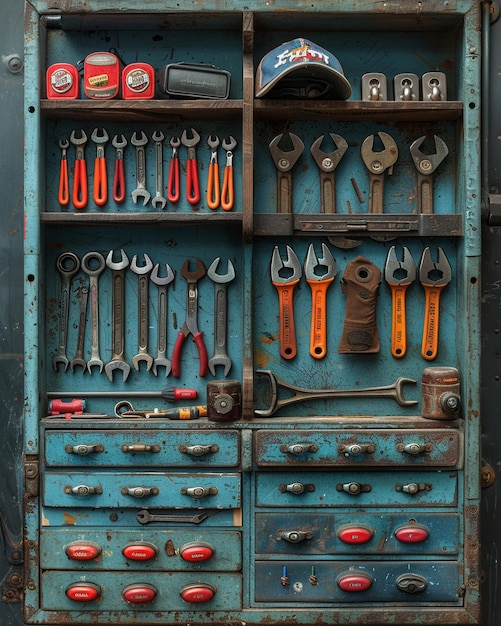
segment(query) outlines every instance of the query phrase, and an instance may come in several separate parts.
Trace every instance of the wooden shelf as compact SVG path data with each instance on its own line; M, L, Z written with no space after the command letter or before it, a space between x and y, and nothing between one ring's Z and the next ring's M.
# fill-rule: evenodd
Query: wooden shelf
M41 222L50 225L90 226L97 225L127 226L138 223L142 226L169 225L205 226L234 225L239 226L242 221L242 212L219 212L215 213L199 212L190 213L156 212L146 210L142 212L96 212L87 212L83 211L77 212L41 212L40 217Z

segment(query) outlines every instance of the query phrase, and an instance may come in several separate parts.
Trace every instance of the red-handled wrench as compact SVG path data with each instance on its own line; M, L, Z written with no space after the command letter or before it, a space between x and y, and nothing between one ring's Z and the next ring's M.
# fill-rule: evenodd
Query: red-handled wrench
M85 145L87 142L87 134L81 129L81 137L77 138L74 129L70 136L70 141L75 147L74 182L73 180L72 201L76 209L82 209L86 207L88 200L88 188L87 173L85 157Z
M178 149L181 144L179 137L172 137L169 142L172 148L172 153L169 166L169 172L167 194L169 202L174 203L178 202L180 197L180 171Z
M196 146L200 140L200 136L195 129L191 128L192 138L188 139L186 130L183 131L181 138L182 144L188 148L188 154L186 164L186 194L188 202L193 205L199 204L200 199L200 194L198 170L198 165L196 155Z

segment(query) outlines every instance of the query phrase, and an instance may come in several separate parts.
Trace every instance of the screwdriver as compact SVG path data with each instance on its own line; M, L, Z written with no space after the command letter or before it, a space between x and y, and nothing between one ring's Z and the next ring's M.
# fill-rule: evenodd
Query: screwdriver
M65 392L47 392L48 398L72 398L77 395L82 398L88 397L105 398L115 398L119 396L122 398L133 397L152 398L161 397L170 402L182 400L193 400L198 398L198 392L194 389L171 387L156 391L122 391L118 392L114 391L91 391Z

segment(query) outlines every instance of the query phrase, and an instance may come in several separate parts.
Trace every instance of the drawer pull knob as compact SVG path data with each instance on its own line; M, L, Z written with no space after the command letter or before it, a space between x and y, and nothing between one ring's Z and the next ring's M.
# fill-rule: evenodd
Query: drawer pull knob
M214 596L216 592L216 587L208 583L201 582L199 583L190 583L186 585L180 590L180 594L183 600L189 603L200 603L210 601Z
M214 486L212 487L189 487L191 488L184 487L179 490L181 494L190 496L197 499L210 495L216 495L218 492L218 488Z
M314 444L305 444L297 443L299 444L285 445L281 445L279 449L283 453L292 454L298 456L307 453L314 453L318 451L318 445Z
M292 531L279 531L277 538L279 540L284 540L290 543L298 543L312 538L312 534L311 531L302 531L294 530Z
M287 492L299 495L305 492L311 492L315 491L315 484L305 484L296 482L289 484L285 484L283 483L279 485L279 491L283 493Z
M363 453L371 454L375 452L376 447L374 443L364 444L357 444L345 445L341 445L338 447L338 451L346 456L357 456Z
M101 590L100 586L91 582L79 582L77 583L73 583L68 586L65 591L66 595L70 600L78 602L87 602L95 600L101 596Z
M405 453L411 455L416 455L421 454L425 452L430 453L433 449L433 444L422 444L414 442L405 445L403 444L398 444L396 447L397 451Z
M123 444L122 447L122 452L127 453L149 452L156 453L160 452L160 446L157 444L150 445L144 444Z
M149 496L154 496L159 494L159 489L156 487L139 487L124 487L120 490L122 495L128 495L137 498L141 498Z
M78 485L73 487L69 486L64 486L64 493L70 495L74 495L82 497L92 495L99 495L103 493L102 487L98 485L94 487L86 485Z
M75 446L69 445L65 446L65 451L69 454L74 454L82 456L85 456L92 453L98 453L104 451L104 446L101 444L80 444Z
M404 492L413 495L421 491L429 491L433 488L430 484L422 483L411 483L404 485L396 484L396 491L400 492Z
M350 483L338 484L336 486L337 491L341 492L345 492L351 495L358 495L364 492L371 492L371 486L367 484L363 484L356 482L348 482Z
M126 602L132 604L142 604L152 602L158 594L156 587L147 583L139 583L137 584L131 584L124 588L123 592L123 596Z
M397 578L396 583L397 588L401 591L412 594L417 593L423 592L427 587L427 579L420 575L413 573L406 573Z
M215 453L219 451L219 447L217 444L205 445L196 445L188 446L183 444L179 446L179 450L181 453L196 457L200 457L208 454Z
M84 542L78 541L67 545L65 548L65 552L69 559L80 561L88 561L96 559L99 557L102 551L101 547L97 544L93 542Z

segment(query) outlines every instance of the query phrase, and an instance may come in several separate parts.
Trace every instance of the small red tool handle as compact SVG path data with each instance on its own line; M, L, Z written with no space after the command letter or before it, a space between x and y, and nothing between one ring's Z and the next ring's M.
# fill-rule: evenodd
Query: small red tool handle
M124 164L123 159L116 159L115 164L113 184L113 198L116 203L122 203L125 199L126 192L125 187L125 183Z
M200 200L200 194L199 183L197 159L190 159L186 161L187 173L187 182L186 193L188 202L193 205L198 204Z
M87 172L85 159L75 159L74 176L72 199L73 205L78 209L82 209L86 207L88 200L88 195Z
M200 365L199 370L199 374L202 378L206 375L208 366L208 355L206 347L203 338L203 334L200 330L199 332L195 334L193 340L197 347L199 355Z
M69 184L68 163L66 159L61 159L60 164L59 186L58 193L58 201L61 206L66 206L69 202Z
M94 203L98 206L103 206L107 201L107 175L106 160L105 158L97 157L94 164L94 178L93 195Z
M169 202L174 203L178 202L180 195L180 177L179 160L177 157L171 159L169 168L168 191L167 195Z
M223 210L228 211L232 209L234 204L234 195L233 172L233 166L230 165L225 167L223 183L221 202L221 206Z

